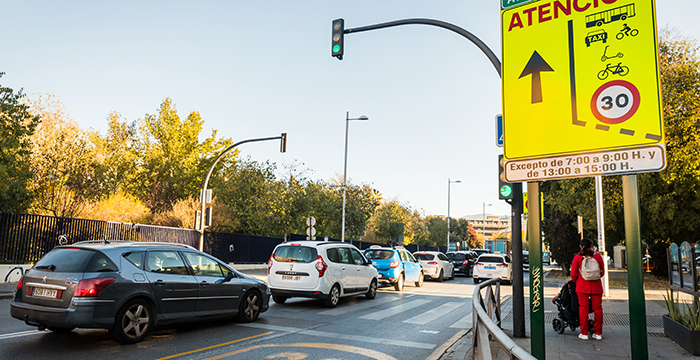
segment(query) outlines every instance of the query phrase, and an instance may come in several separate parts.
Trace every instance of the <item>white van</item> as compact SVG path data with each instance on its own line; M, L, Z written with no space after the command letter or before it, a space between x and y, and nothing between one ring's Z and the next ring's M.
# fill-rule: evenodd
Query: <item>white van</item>
M268 263L268 286L276 303L281 304L291 297L302 297L324 299L326 307L336 307L340 297L364 294L369 299L375 298L377 290L377 271L355 246L344 242L312 241L295 241L281 243L274 249Z

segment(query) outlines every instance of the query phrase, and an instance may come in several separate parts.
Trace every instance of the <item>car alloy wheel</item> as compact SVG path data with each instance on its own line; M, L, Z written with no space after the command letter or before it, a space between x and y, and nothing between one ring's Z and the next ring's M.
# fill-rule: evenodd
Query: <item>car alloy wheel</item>
M438 283L439 282L443 282L444 278L444 274L442 269L441 269L439 274L437 278Z
M338 303L340 296L340 289L339 287L336 283L331 289L328 296L323 304L327 307L331 308L335 307Z
M377 291L377 281L374 279L372 279L368 292L365 295L367 299L373 299L376 297Z
M244 297L241 303L237 319L242 322L251 322L256 321L260 313L260 296L254 291L249 291Z
M135 299L124 305L117 314L114 326L110 329L110 333L115 340L124 344L131 344L139 342L147 336L151 329L154 318L150 304L142 299Z
M405 274L401 273L398 278L396 282L394 283L394 287L396 291L400 291L403 289L404 285L404 275Z
M415 286L418 287L422 287L424 280L424 275L422 271L419 274L418 280L415 282Z

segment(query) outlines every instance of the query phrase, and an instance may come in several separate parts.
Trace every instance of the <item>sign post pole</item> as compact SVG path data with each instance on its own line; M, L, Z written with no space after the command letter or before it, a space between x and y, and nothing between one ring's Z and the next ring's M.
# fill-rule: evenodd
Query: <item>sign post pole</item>
M543 274L541 233L540 224L540 191L538 182L528 182L528 195L529 209L533 216L529 216L528 221L529 261L529 269L531 328L531 352L533 356L540 360L545 360L546 356L545 347L544 300L544 281Z
M636 316L630 316L630 336L632 359L648 359L648 353L645 300L643 282L642 257L640 231L637 175L628 175L622 177L625 229L628 264L627 262L629 313Z

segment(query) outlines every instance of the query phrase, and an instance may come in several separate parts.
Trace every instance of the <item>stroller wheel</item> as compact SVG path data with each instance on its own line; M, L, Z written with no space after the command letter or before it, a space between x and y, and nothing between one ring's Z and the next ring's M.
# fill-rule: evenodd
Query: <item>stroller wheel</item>
M552 322L553 330L557 332L559 332L562 327L561 321L557 318L554 318Z
M577 326L576 326L572 324L571 323L570 328L573 332L574 331L576 330Z

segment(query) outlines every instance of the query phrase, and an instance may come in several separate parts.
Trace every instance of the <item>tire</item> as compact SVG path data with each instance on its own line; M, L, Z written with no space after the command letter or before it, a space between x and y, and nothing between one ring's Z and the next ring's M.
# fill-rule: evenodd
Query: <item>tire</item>
M58 334L67 334L71 332L76 327L48 327L48 330Z
M553 329L555 332L559 332L561 330L562 326L561 321L557 318L555 318L552 322Z
M376 297L377 291L377 281L376 279L372 279L370 286L367 293L365 295L366 298L369 299L373 299Z
M422 271L419 274L418 280L415 282L415 286L418 287L422 287L424 280L424 275Z
M324 303L325 307L332 308L336 307L339 301L340 295L340 289L339 285L335 284L331 289L328 296L324 301Z
M438 283L439 282L443 282L444 280L444 274L442 269L441 269L439 274L437 278Z
M134 299L125 304L118 312L116 317L114 326L109 331L114 340L123 344L132 344L142 341L149 333L155 322L155 314L151 305L145 299Z
M454 280L455 276L454 272L454 268L451 273L451 276L447 279L451 280Z
M239 306L239 312L237 316L237 320L244 323L254 322L259 317L261 308L262 302L261 296L255 291L250 291L245 294Z
M284 304L288 298L289 297L273 295L272 297L274 302L278 304Z
M481 280L477 278L473 278L473 279L474 284L478 284L482 281Z
M394 287L396 291L402 291L402 290L404 286L404 275L402 272L399 276L399 277L395 283L394 282Z

